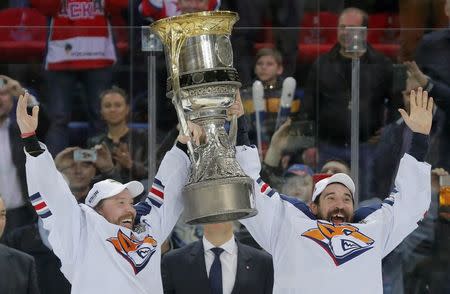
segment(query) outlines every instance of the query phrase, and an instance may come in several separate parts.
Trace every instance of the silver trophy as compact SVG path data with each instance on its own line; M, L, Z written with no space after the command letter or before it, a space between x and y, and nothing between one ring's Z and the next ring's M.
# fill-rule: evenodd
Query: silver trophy
M233 54L230 39L230 35L234 24L238 19L238 14L231 12L219 11L221 12L205 12L186 14L157 21L150 26L151 30L160 37L165 49L169 75L167 88L167 97L171 99L175 107L183 133L188 135L187 120L190 120L204 128L206 132L206 141L198 146L188 143L189 154L192 163L189 181L183 191L185 210L184 216L188 224L210 223L227 221L250 217L257 213L254 204L253 181L245 175L235 158L235 143L237 131L236 116L232 120L229 133L225 129L227 109L234 103L236 95L241 85L237 72L233 65Z

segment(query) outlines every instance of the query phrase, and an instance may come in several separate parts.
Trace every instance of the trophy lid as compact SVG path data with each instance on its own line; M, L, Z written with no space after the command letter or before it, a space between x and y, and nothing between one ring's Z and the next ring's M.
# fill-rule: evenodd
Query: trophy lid
M179 34L187 38L199 35L209 35L213 34L222 35L230 35L234 24L240 19L237 13L229 11L204 11L202 12L184 14L177 16L170 17L159 20L150 25L150 29L158 35L164 44L170 44L171 40L179 38Z

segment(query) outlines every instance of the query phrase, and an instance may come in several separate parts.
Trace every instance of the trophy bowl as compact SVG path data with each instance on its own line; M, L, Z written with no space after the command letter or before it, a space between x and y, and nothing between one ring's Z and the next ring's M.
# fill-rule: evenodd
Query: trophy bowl
M174 104L183 132L187 134L187 119L205 128L206 141L198 146L188 145L191 162L191 170L188 184L182 189L185 209L184 217L189 224L209 223L229 221L253 216L257 213L254 202L253 182L242 170L235 158L236 118L232 121L229 134L225 127L227 110L233 103L241 85L237 71L233 66L233 54L230 37L233 26L239 16L235 12L220 11L192 13L160 20L152 24L149 28L159 37L164 45L169 76L167 83L167 96Z

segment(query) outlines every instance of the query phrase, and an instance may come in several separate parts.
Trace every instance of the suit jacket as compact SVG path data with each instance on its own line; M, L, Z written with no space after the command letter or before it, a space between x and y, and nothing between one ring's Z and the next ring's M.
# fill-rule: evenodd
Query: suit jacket
M203 242L200 240L181 248L168 253L163 257L162 264L162 276L164 289L164 293L177 294L207 294L211 293L205 265ZM236 240L238 251L236 278L232 294L237 294L241 293L250 294L265 294L272 293L273 285L273 265L271 256L265 252L243 244Z
M34 258L24 253L0 244L0 292L3 294L39 294L39 289L38 289L36 272Z
M7 246L21 251L33 256L36 264L36 270L38 277L38 281L40 292L44 294L70 294L71 288L70 284L60 270L61 262L51 250L45 246L41 238L37 224L33 224L21 227L14 230L5 236L4 241Z

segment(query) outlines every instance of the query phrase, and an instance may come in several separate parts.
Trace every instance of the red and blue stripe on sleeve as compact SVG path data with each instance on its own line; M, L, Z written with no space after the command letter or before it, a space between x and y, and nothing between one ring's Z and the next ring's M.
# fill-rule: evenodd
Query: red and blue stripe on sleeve
M30 200L34 208L38 215L42 218L46 218L52 215L52 214L46 203L42 198L39 192L36 193L30 196Z
M151 204L159 208L163 204L164 200L164 191L165 187L159 179L155 178L152 186L150 190L148 196L149 201L150 199Z

